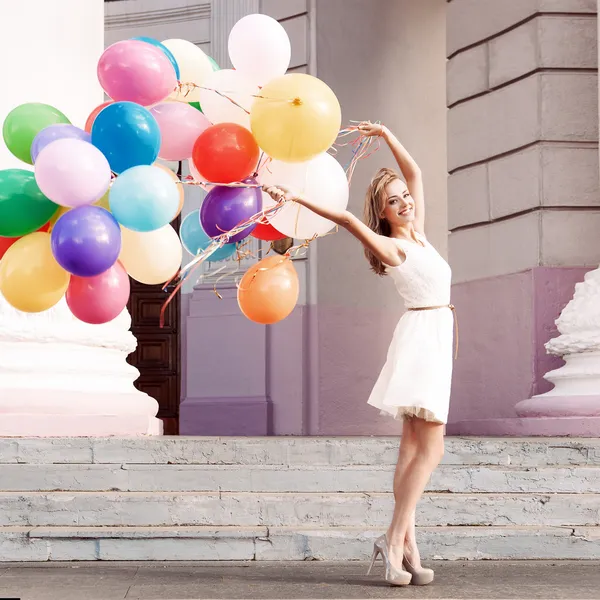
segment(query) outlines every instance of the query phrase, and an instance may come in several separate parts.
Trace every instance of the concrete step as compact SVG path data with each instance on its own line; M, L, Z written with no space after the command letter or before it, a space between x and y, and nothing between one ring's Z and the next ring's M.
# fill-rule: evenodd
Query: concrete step
M391 490L394 465L354 466L218 465L178 465L94 464L0 464L0 486L3 491L144 491L299 492L382 492ZM519 467L442 465L434 473L426 489L432 492L477 493L600 493L600 467L551 467L525 468Z
M181 560L267 560L271 561L300 560L366 560L370 557L373 541L382 532L367 527L327 528L209 527L172 527L150 528L128 527L58 527L52 528L0 527L0 561ZM424 559L597 559L600 554L600 528L508 527L421 527L417 532Z
M352 437L348 438L300 437L235 438L206 437L164 437L150 438L0 438L0 463L146 464L285 465L393 465L397 458L399 439L394 437ZM496 465L530 467L561 466L600 466L600 440L576 438L481 438L447 437L446 452L443 463L449 465Z
M209 526L311 526L336 527L361 526L385 527L389 522L393 507L393 495L389 493L366 493L322 494L283 493L147 492L2 492L0 496L0 525L25 526ZM600 526L600 494L444 494L428 493L423 497L418 510L418 524L427 526Z

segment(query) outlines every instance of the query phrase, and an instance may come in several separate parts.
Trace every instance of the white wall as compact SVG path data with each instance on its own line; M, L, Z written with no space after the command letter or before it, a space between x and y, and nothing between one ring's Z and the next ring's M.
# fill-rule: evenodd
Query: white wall
M49 104L59 109L77 126L83 126L88 115L94 107L102 102L103 95L96 76L96 64L104 48L104 8L102 0L21 0L17 2L5 2L0 17L0 46L2 58L0 69L2 90L0 97L0 122L14 107L27 102L40 102ZM0 142L0 168L26 168L25 164L12 156L4 144Z

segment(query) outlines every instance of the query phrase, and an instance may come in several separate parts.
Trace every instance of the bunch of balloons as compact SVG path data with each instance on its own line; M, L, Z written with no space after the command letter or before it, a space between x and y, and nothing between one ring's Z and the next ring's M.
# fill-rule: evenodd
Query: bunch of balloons
M256 14L242 18L230 32L228 47L233 69L222 69L193 43L179 39L159 41L144 36L118 42L105 49L97 65L98 80L110 99L92 110L83 128L75 127L57 108L37 103L22 104L10 112L3 125L3 139L12 153L35 170L9 169L0 172L0 291L12 306L27 313L47 310L65 296L73 315L87 323L106 323L123 311L129 298L129 277L145 284L161 284L175 277L181 265L182 245L194 256L210 247L215 237L226 241L210 254L209 261L226 260L236 253L237 244L249 235L267 242L288 237L307 240L330 231L334 224L293 203L265 217L263 212L275 204L259 187L264 184L281 184L297 190L314 201L342 210L348 203L348 184L343 168L327 152L338 135L341 123L340 105L331 89L319 79L305 74L286 74L291 58L290 41L282 25L268 16ZM298 299L298 278L289 257L267 257L251 268L240 283L238 301L245 316L259 323L275 323L290 314ZM208 191L201 207L184 218L178 235L170 224L183 209L184 187L173 173L156 162L158 158L170 161L187 161L193 178ZM227 235L241 223L250 223L246 229Z

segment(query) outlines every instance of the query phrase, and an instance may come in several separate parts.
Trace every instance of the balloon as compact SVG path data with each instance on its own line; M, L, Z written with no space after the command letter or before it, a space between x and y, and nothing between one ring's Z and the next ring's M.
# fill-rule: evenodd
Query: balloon
M115 103L111 100L101 104L94 109L90 114L87 119L84 127L85 131L91 134L93 124L97 116L103 109L109 105Z
M153 107L150 111L159 125L161 136L161 144L159 154L160 159L177 161L186 159L191 157L195 141L204 130L211 126L210 121L202 114L188 104L176 102L164 102Z
M0 237L0 260L9 248L17 241L23 237ZM41 227L36 231L40 232L47 232L51 223L47 223Z
M51 251L50 233L35 232L25 236L14 243L8 250L0 262L0 292L11 306L23 312L34 313L44 311L57 304L63 296L69 283L69 274L61 268L54 258Z
M188 86L186 88L185 84L194 84L197 86L202 86L208 76L213 70L211 62L208 56L199 48L191 42L181 39L168 39L161 43L168 48L175 58L180 68L180 80L183 86L181 91L176 91L170 95L171 98L185 102L199 101L199 89Z
M178 81L180 76L180 70L177 62L175 58L169 49L156 39L144 36L138 36L131 39L142 41L150 44L160 49L164 53L171 63L175 72L175 75Z
M218 64L213 57L207 55L208 58L211 64L211 65L213 72L216 71L220 70L221 67Z
M260 88L237 71L229 69L224 69L212 73L206 80L205 87L199 91L202 111L213 124L222 123L236 123L250 130L250 117L249 113L255 96L259 93Z
M116 318L126 307L130 293L130 284L128 275L121 263L117 262L106 271L93 277L82 277L72 276L66 294L66 302L73 315L81 321L91 324L101 324L109 322Z
M200 210L200 222L205 232L213 238L231 230L260 211L262 207L262 193L260 188L239 188L219 186L215 186L205 197ZM244 230L230 238L229 243L241 241L251 233L255 226L251 225ZM256 180L249 178L243 183L256 184Z
M212 240L206 233L202 227L200 222L199 209L196 209L188 214L183 220L180 227L180 236L182 244L186 251L194 256L209 246ZM215 262L227 259L236 252L237 247L235 243L229 243L216 250L207 260L211 262Z
M91 144L77 139L66 138L54 142L46 147L38 156L35 167L35 178L41 190L50 200L62 206L76 207L91 204L99 200L107 192L111 179L111 172L109 164L102 152Z
M51 237L53 254L59 264L69 273L82 277L90 277L98 275L109 269L116 261L119 255L121 247L121 235L118 223L109 212L99 207L91 206L82 206L70 210L60 217L52 229Z
M58 211L59 207L48 199L40 190L32 172L19 169L0 170L0 236L11 237L20 237L33 232L49 221L54 214Z
M274 78L285 74L289 66L291 58L291 44L288 36L283 26L271 17L263 14L251 14L242 18L235 24L230 33L228 43L229 56L234 67L253 82L262 86Z
M171 279L178 271L181 265L182 257L182 247L178 236L172 226L167 225L163 228L150 232L135 232L122 227L122 247L119 260L133 279L141 283L149 285L161 284Z
M108 211L110 212L109 196L110 188L98 201L94 203L94 206L97 206L103 208Z
M170 223L175 217L179 204L180 197L178 187L171 177L162 170L153 166L142 165L129 169L121 174L115 181L110 190L109 199L111 211L117 221L123 226L134 231L143 232L154 231Z
M105 155L109 162L111 170L118 174L134 166L143 165L150 165L157 159L161 141L158 123L147 109L137 104L130 102L116 102L104 108L95 119L92 129L92 143Z
M64 114L54 107L40 103L28 103L15 107L7 116L3 125L3 137L7 147L14 156L29 164L33 164L31 156L31 148L33 140L41 130L51 125L59 123L70 124L70 122Z
M195 166L192 160L188 159L188 165L189 171L194 181L199 182L205 181L204 179ZM200 187L207 192L215 186L201 183Z
M282 256L268 256L250 267L243 277L238 287L237 297L239 306L243 314L252 321L265 325L277 323L287 317L293 310L296 305L299 294L299 280L295 269L290 258Z
M289 187L295 192L301 193L310 200L322 206L338 211L344 211L348 205L349 195L348 183L345 172L337 160L326 152L303 164L272 161L269 165L269 169L265 169L261 175L261 184L266 185L283 185ZM323 235L335 227L334 223L317 215L308 209L296 203L288 203L276 214L267 218L276 229L287 236L297 239L310 239L316 235ZM274 205L274 201L267 195L263 193L263 201L266 208Z
M325 151L332 145L338 135L341 123L341 108L333 91L322 81L309 75L296 73L287 75L273 80L261 89L261 98L256 98L251 111L251 129L260 148L272 158L288 162L304 162Z
M242 126L231 123L225 123L208 127L197 139L193 149L192 158L194 165L204 180L216 183L230 183L240 181L251 174L257 167L259 156L259 149L251 133Z
M123 40L113 44L106 49L100 58L97 69L98 79L105 92L116 101L130 101L146 106L152 105L163 100L170 95L177 86L177 80L173 66L166 54L158 47L139 40Z
M32 162L34 163L41 150L54 141L67 138L75 139L90 143L91 141L91 135L87 132L79 128L69 124L62 124L62 123L49 126L40 131L33 140L31 148L31 154Z
M254 229L250 235L255 238L264 241L275 241L279 240L284 239L288 236L279 232L270 224L257 223Z
M185 195L184 186L178 176L170 169L164 165L158 163L154 163L153 167L154 166L162 170L168 174L170 178L174 181L177 186L179 197L179 203L178 208L174 217L172 218L175 219L180 214L183 208L185 199Z

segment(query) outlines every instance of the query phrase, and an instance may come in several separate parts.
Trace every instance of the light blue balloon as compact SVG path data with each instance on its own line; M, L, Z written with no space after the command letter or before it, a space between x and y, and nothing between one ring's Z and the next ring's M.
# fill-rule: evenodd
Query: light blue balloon
M111 213L120 224L128 229L139 232L147 232L156 230L168 224L174 219L179 207L179 191L176 182L163 170L155 166L141 165L130 168L117 177L110 189L109 198Z
M180 80L180 70L177 62L174 56L168 48L163 44L154 38L143 36L131 38L134 40L142 41L153 45L161 50L167 57L173 66L176 76L177 80Z
M186 251L193 255L197 255L202 250L208 247L213 240L205 233L200 223L199 208L188 214L183 220L180 227L180 236L182 244ZM215 251L208 259L209 262L215 262L224 260L232 256L236 251L236 243L227 244Z

